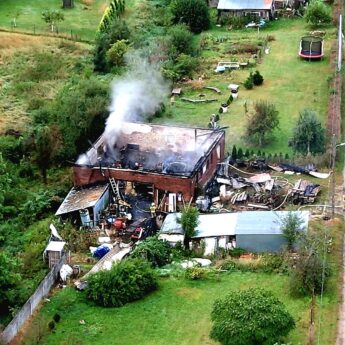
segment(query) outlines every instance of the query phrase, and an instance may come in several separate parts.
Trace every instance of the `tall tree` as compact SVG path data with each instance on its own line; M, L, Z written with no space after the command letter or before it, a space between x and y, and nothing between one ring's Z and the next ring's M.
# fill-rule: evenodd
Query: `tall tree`
M184 231L185 238L184 239L184 243L185 249L189 250L189 244L190 240L195 234L195 230L199 222L198 218L199 214L199 212L197 208L189 206L187 206L183 209L180 220L179 218L177 223L181 224L182 228Z
M325 136L325 129L323 128L321 123L318 119L318 114L314 111L309 109L305 109L301 112L300 112L298 121L293 131L293 136L291 140L290 139L290 144L293 148L295 152L297 152L308 155L311 154L323 153L325 150L326 137Z
M251 115L248 118L247 126L246 130L246 134L249 140L253 140L258 142L259 146L263 145L268 134L271 134L279 125L279 113L276 109L275 105L266 101L259 100L254 104L254 108L255 112Z
M41 172L44 183L47 183L47 171L51 164L54 155L59 147L60 147L61 141L60 135L57 127L55 127L44 125L38 125L34 130L34 159L37 165Z
M199 33L204 30L208 29L210 25L210 17L208 8L207 3L203 0L173 0L170 5L172 16L172 20L174 24L185 23L190 29L194 33Z

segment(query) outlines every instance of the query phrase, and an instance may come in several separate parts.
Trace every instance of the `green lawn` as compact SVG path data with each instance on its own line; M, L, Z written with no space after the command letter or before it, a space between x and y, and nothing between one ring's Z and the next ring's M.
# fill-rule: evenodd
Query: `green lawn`
M276 296L283 300L296 322L297 326L295 330L291 332L287 339L294 345L305 344L307 340L308 321L309 313L308 307L310 303L309 298L291 298L288 293L287 276L253 273L233 273L221 275L221 281L190 281L170 278L161 280L159 290L142 300L117 309L113 308L102 308L85 303L83 294L69 287L59 292L43 307L42 311L31 327L31 335L24 336L28 345L33 338L32 333L37 337L39 327L44 338L39 344L51 345L66 344L77 344L90 345L96 343L100 345L116 344L165 345L206 345L217 344L209 339L208 335L211 327L210 314L213 302L216 298L221 297L234 290L257 286L272 290ZM331 317L323 320L322 344L331 344L334 338L335 323L334 310L337 301L333 295L327 295L324 299L324 312L332 311ZM47 329L47 324L55 313L59 313L62 317L54 332L42 331ZM85 320L85 325L80 324L79 320Z
M102 17L104 10L109 2L108 0L74 0L75 8L62 10L62 0L58 1L54 0L36 0L32 1L22 0L12 0L10 1L0 1L0 29L11 30L11 23L16 13L20 13L17 19L17 27L14 31L35 33L45 33L49 34L49 27L41 18L41 14L44 9L53 9L63 11L65 17L64 21L60 22L58 26L60 34L65 34L69 36L72 34L83 40L94 40L95 32Z
M299 113L303 108L310 108L319 112L322 122L326 122L326 113L329 94L327 79L331 74L329 59L331 40L335 37L333 31L329 28L325 40L325 57L322 61L310 62L302 60L297 57L300 37L309 30L303 19L281 19L259 33L250 30L228 31L222 28L214 28L208 32L214 36L231 37L231 42L246 40L256 41L269 35L273 35L276 39L268 44L270 48L270 55L264 55L262 62L252 69L253 73L257 68L264 77L264 84L251 90L247 90L240 85L239 98L232 103L230 111L222 115L220 125L230 127L227 131L227 144L230 148L234 143L243 147L249 147L243 138L245 129L246 117L244 109L244 102L251 110L251 105L257 100L266 100L276 105L280 115L280 130L275 131L275 140L270 142L265 148L266 152L279 153L290 153L288 146L288 140ZM219 95L207 90L199 89L194 90L186 84L181 85L186 97L198 98L199 93L205 94L207 98L218 98L218 102L198 104L187 103L178 99L172 109L172 122L191 125L206 126L209 120L210 115L217 112L221 103L227 100L229 93L227 87L229 83L243 83L251 70L247 69L217 75L213 71L218 61L231 61L239 57L224 53L224 44L220 43L202 53L203 61L200 74L204 74L205 85L218 87L223 93Z

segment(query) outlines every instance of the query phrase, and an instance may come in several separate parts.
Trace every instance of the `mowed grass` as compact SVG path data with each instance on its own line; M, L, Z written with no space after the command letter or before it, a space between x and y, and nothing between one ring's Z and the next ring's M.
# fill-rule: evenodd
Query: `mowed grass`
M322 123L326 123L326 113L329 95L328 78L331 74L331 70L329 61L331 40L335 38L333 30L329 29L325 38L325 56L322 61L312 62L302 60L297 57L299 46L300 37L306 34L308 27L303 19L281 19L259 33L255 30L226 31L222 28L215 28L210 32L215 36L230 36L232 42L250 38L254 41L272 34L276 40L268 43L270 50L269 55L264 55L261 63L250 69L232 71L231 73L217 74L212 71L219 61L230 61L239 58L235 55L226 54L215 51L204 51L201 66L205 73L204 84L208 86L216 86L222 91L222 95L203 89L192 90L188 85L182 83L182 88L185 92L184 97L197 98L200 93L206 94L205 98L218 98L217 102L197 104L187 103L178 98L172 109L172 117L171 122L188 125L207 126L211 114L218 112L220 104L226 101L229 96L228 84L233 83L240 84L239 98L232 103L228 112L221 115L220 126L230 126L227 130L227 144L229 148L234 144L243 147L258 148L254 145L249 145L245 139L246 116L244 106L246 102L249 111L253 111L253 103L258 100L263 100L273 103L279 112L280 120L279 129L274 132L275 139L269 141L264 149L268 152L277 153L291 153L288 142L300 111L306 108L316 110L319 114ZM251 90L246 90L242 84L246 79L251 71L259 70L264 78L264 84Z
M14 31L34 33L32 32L50 34L50 28L41 18L42 11L46 9L55 10L61 10L66 18L58 24L59 33L64 34L68 36L75 35L80 39L85 40L93 40L98 26L104 11L110 1L106 0L74 0L75 7L72 9L62 9L62 0L58 1L54 0L13 0L9 1L0 1L0 29L12 30L11 22L17 13L19 14L16 20L17 26Z
M309 299L293 299L288 297L287 282L287 277L266 274L244 273L233 273L221 276L221 281L189 281L182 279L165 279L160 281L160 287L158 291L137 302L129 304L121 308L101 308L86 303L82 294L70 288L65 289L57 294L44 307L40 315L44 328L56 312L61 315L61 319L54 333L48 333L42 340L42 344L53 345L68 343L90 345L96 342L100 345L117 344L164 345L204 345L218 344L209 339L209 332L211 327L210 314L214 300L236 290L256 286L271 289L279 299L284 299L287 307L297 322L298 328L291 333L289 340L296 344L305 344L308 313L307 309L309 304ZM85 320L85 325L80 324L79 320Z

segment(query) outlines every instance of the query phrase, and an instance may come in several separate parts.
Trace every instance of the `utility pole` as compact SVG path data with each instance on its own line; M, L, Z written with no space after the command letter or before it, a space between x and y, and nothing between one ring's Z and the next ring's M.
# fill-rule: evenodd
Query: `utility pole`
M332 213L331 218L333 219L335 215L335 168L336 150L336 141L335 134L333 134L332 139L332 198L331 196Z

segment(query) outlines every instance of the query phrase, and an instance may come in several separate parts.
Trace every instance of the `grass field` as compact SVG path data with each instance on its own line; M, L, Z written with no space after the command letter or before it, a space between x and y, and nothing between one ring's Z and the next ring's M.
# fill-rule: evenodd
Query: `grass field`
M213 301L217 298L236 290L254 286L258 286L272 290L284 302L296 321L297 327L287 338L293 345L306 344L308 324L308 307L310 302L308 298L295 299L288 296L287 277L266 274L248 273L233 273L222 275L221 281L187 281L183 279L169 279L161 280L159 290L142 300L128 305L118 309L110 308L105 309L87 304L82 295L71 288L67 288L57 294L45 305L39 318L35 320L36 326L31 327L33 333L37 336L37 326L41 321L41 325L45 330L47 324L55 313L61 314L61 320L53 333L47 332L40 344L50 345L65 344L77 344L90 345L96 342L100 345L112 344L171 345L206 345L217 344L209 339L208 335L211 327L210 316ZM333 299L326 298L324 302L325 309L331 308L334 303ZM328 328L334 329L333 319L324 321ZM328 334L326 344L333 338L332 334ZM85 325L80 325L79 320L85 320ZM33 337L29 335L28 340Z
M42 10L49 9L59 10L63 11L65 19L58 24L59 33L69 36L72 34L83 40L93 40L99 23L105 9L109 1L107 0L74 0L75 8L62 10L62 1L48 0L37 0L33 1L19 0L11 0L10 2L0 1L0 29L11 30L22 32L37 33L43 33L48 34L50 33L48 25L41 19ZM13 29L11 24L17 13L17 27Z
M211 91L200 89L194 89L186 84L181 84L185 97L197 98L200 93L205 94L207 98L218 98L218 102L198 104L187 103L178 99L172 108L172 121L188 125L206 126L212 113L217 113L221 103L225 102L229 96L228 83L242 84L251 71L259 70L264 78L264 84L251 90L247 90L240 85L239 98L231 104L229 112L221 114L220 126L230 126L227 130L227 144L230 148L234 143L243 147L250 147L243 138L245 129L246 117L244 109L244 103L251 111L251 105L257 100L265 100L274 103L280 115L280 129L275 131L275 140L270 142L265 148L266 152L279 153L290 153L288 146L288 140L291 135L292 129L301 110L308 108L318 111L321 121L325 123L329 91L327 79L331 74L329 60L331 40L335 37L333 31L329 30L325 39L325 57L322 61L312 62L301 60L297 57L300 37L309 30L303 19L282 19L258 33L250 30L228 31L222 28L213 28L210 32L214 37L221 36L231 37L231 42L246 40L256 41L269 35L273 35L275 40L268 43L270 54L263 57L262 62L251 69L237 70L230 73L218 74L212 72L218 61L231 61L239 57L223 53L221 47L214 46L212 50L203 51L203 63L200 74L204 74L204 85L217 87L222 91L222 95L218 95Z

